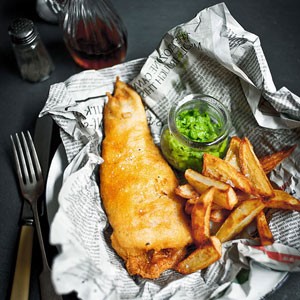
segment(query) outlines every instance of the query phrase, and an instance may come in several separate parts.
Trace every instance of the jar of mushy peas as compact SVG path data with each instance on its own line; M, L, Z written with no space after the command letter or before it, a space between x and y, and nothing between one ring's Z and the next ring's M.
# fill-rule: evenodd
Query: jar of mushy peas
M178 170L183 171L189 168L202 172L202 157L204 152L208 152L211 154L222 158L227 150L228 136L231 124L229 114L227 110L221 102L210 96L199 94L190 94L173 106L170 110L168 118L168 124L163 127L160 143L162 152L164 156L171 165Z

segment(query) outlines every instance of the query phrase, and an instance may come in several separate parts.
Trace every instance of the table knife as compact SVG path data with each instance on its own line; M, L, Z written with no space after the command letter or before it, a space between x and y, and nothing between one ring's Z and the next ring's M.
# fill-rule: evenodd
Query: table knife
M24 199L22 206L20 221L21 228L15 269L10 300L29 300L29 293L31 269L32 251L34 231L33 222L33 214L29 203ZM53 122L50 116L46 116L41 118L37 119L34 137L34 142L36 146L36 150L39 157L44 177L47 178L49 166L51 161L51 150L56 146L52 145L53 133ZM41 207L41 213L42 217L41 220L46 219L44 207ZM48 228L44 231L48 233ZM47 224L47 222L42 222Z
M34 136L34 141L37 154L41 165L43 175L45 182L45 186L47 183L48 173L51 162L54 155L58 147L61 142L59 135L59 130L57 125L53 122L52 118L48 115L44 116L44 117L37 119ZM49 244L49 235L50 227L48 221L48 219L46 207L45 190L44 193L41 197L43 198L41 202L40 213L40 220L42 228L44 241L45 246L49 265L51 266L52 262L52 258L57 255L57 248Z

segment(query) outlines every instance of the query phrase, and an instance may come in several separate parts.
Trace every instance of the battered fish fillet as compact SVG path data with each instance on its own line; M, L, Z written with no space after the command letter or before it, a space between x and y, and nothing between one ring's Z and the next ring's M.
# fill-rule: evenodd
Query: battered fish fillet
M104 129L105 137L102 144L102 155L104 162L100 167L100 193L110 223L113 229L111 237L112 246L125 261L128 272L132 275L139 275L145 278L158 278L163 271L174 267L185 256L185 247L192 242L191 232L184 214L181 201L176 197L174 190L178 183L173 171L163 158L159 150L153 142L147 122L145 111L140 96L130 87L117 79L114 96L108 94L109 100L104 109Z

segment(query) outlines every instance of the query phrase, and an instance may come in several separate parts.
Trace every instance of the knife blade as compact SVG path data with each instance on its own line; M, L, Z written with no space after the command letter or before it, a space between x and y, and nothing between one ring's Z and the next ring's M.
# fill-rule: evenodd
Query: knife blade
M42 171L46 186L48 177L48 173L51 162L60 142L58 127L53 121L49 115L47 115L37 119L35 128L34 137L34 141L37 154L41 165ZM49 225L46 207L45 190L42 196L40 211L40 220L42 228L45 246L47 256L50 267L52 262L53 257L57 255L57 248L49 244L49 235L50 227Z
M47 179L49 167L51 162L51 159L56 149L54 150L58 145L53 144L54 137L52 136L57 132L54 128L54 123L52 119L49 115L47 115L37 119L35 127L34 138L34 142L37 154L41 165L43 176L46 180Z
M13 280L10 300L24 300L29 298L29 292L33 241L34 232L33 221L33 213L30 204L24 200L22 206L20 218L20 225L21 225L18 249L14 275ZM54 124L50 115L37 119L35 128L34 141L45 180L46 180L52 157L58 144L58 138L56 138L57 142L53 144L53 138L57 132L54 128ZM49 235L49 226L46 214L45 205L45 201L41 201L42 205L41 210L41 224L44 230L43 231L45 234L44 239L48 254L50 250L52 258L58 252L54 247L49 245L48 241ZM45 200L45 192L43 196Z

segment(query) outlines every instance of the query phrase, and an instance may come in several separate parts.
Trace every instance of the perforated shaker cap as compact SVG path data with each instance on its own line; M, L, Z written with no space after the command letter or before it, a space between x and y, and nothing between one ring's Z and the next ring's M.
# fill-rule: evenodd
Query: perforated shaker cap
M35 27L33 22L31 20L24 18L18 18L13 20L8 29L8 33L10 36L13 43L18 44L29 44L35 40L38 35L38 33Z

